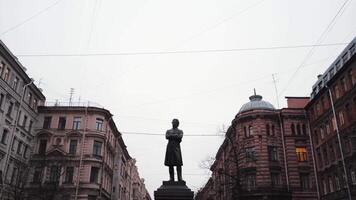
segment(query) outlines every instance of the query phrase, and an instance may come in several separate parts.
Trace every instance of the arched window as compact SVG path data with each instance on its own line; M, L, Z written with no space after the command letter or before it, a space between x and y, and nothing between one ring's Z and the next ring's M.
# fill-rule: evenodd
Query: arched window
M291 128L292 135L295 135L295 127L294 123L292 123Z
M307 135L306 126L304 123L302 126L302 131L303 135Z
M270 128L269 124L266 124L266 131L267 135L270 135Z
M297 124L297 133L300 137L301 133L301 129L300 124Z

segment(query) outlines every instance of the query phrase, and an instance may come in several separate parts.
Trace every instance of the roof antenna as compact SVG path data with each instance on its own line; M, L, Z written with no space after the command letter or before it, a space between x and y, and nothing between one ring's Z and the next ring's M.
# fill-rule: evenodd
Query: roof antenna
M256 97L256 89L254 87L254 94Z

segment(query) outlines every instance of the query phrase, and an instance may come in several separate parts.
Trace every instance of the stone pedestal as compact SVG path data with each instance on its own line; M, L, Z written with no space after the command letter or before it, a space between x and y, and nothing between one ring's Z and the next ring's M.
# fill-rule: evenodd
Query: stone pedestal
M154 196L155 200L193 200L194 192L189 189L186 185L186 182L184 181L172 182L174 181L163 181L163 185L155 191L154 192Z

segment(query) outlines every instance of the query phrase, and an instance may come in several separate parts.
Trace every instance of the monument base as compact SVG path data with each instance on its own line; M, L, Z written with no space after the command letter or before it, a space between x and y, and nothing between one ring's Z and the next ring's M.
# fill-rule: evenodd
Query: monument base
M154 192L154 196L155 200L193 200L194 192L189 189L186 185L186 182L184 181L172 182L174 181L163 181L163 185L155 191Z

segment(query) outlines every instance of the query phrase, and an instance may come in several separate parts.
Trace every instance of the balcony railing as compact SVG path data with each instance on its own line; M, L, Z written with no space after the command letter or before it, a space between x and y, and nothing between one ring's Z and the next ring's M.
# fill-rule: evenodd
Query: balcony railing
M105 107L97 103L88 101L86 102L66 102L56 101L54 102L45 102L45 106L52 107L92 107L103 108Z

